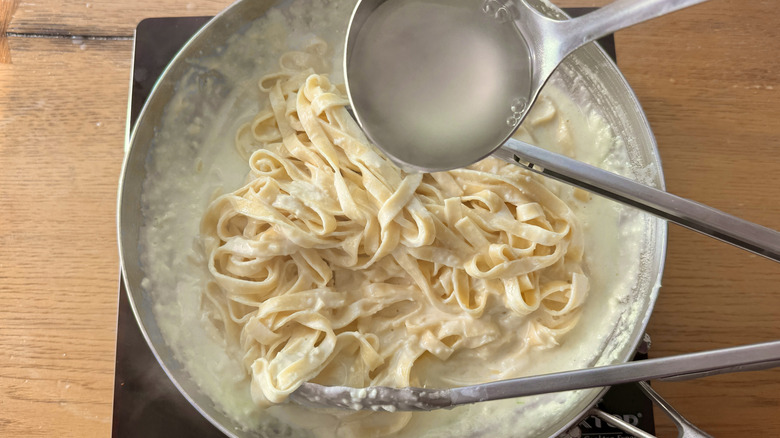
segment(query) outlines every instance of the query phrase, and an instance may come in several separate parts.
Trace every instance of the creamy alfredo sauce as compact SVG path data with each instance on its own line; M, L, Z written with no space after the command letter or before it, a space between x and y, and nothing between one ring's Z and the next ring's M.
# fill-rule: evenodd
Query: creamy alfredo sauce
M248 168L234 151L233 137L237 128L257 111L256 79L276 69L275 62L282 52L303 47L312 33L327 39L335 49L333 66L340 67L338 48L353 2L338 3L297 1L284 10L273 10L232 40L214 56L192 61L193 72L182 81L169 107L148 158L143 197L144 223L141 242L141 260L146 276L142 285L154 297L157 321L166 340L202 391L214 400L217 407L246 428L276 435L333 436L337 421L327 414L308 412L297 406L282 405L260 412L250 400L247 375L220 333L202 316L201 293L208 276L198 242L200 219L214 193L225 193L241 186ZM592 286L577 327L565 336L560 347L528 353L522 361L502 364L526 375L578 368L614 361L638 315L634 288L640 273L640 254L646 238L647 219L642 215L604 199L577 192L572 188L544 180L575 212L585 229L586 263ZM518 134L519 138L629 176L628 161L622 142L617 140L601 116L572 100L562 81L552 80ZM545 425L557 420L590 392L577 390L576 394L557 394L473 405L449 411L416 415L401 436L533 436L545 430ZM192 100L192 91L200 90L202 100ZM464 366L463 373L475 372L480 364L473 364L474 369ZM334 72L333 81L339 81L340 73Z

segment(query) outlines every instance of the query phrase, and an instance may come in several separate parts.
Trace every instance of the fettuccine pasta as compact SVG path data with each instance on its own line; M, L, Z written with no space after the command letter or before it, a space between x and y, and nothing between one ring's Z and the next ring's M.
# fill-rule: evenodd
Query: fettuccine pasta
M348 112L344 90L321 73L326 46L317 42L304 51L285 53L280 62L281 70L260 80L264 108L236 134L236 146L248 159L250 170L244 187L214 199L202 220L201 233L213 282L205 293L215 322L240 346L246 371L251 375L252 398L261 405L281 404L303 381L358 387L473 383L510 377L518 371L495 365L490 374L466 378L456 373L431 375L425 371L450 363L482 360L487 370L493 357L520 357L531 349L553 348L575 324L589 288L582 266L583 235L571 208L520 168L490 158L469 168L430 174L404 173L372 147ZM404 426L407 414L359 414L351 416L386 415L393 420L379 420L385 434Z

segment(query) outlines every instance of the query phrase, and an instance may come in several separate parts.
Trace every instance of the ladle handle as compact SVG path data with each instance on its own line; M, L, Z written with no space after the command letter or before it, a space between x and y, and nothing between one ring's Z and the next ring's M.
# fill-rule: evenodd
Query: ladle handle
M493 155L504 160L516 163L533 171L622 203L630 205L685 227L775 261L780 262L780 232L759 225L736 217L713 208L642 184L596 167L525 143L511 138L499 149Z
M558 34L562 42L560 53L564 57L579 47L585 44L624 28L688 7L701 3L708 0L617 0L594 11L577 18L560 22L558 28Z

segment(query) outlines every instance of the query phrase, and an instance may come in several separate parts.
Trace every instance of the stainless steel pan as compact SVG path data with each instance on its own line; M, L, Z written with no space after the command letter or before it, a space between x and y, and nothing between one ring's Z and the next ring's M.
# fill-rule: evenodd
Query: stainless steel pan
M247 431L218 409L211 397L204 393L167 343L154 310L156 296L141 285L145 275L140 256L140 230L144 220L141 203L146 177L146 165L151 149L160 146L159 133L163 130L164 114L171 101L177 98L182 81L191 79L194 60L218 56L233 35L260 17L272 6L280 2L265 0L240 0L217 16L198 32L178 54L162 75L145 106L132 132L121 177L118 202L118 236L123 274L132 307L142 332L161 365L176 386L199 412L227 435L239 437L260 436L257 432ZM561 80L570 86L598 98L598 109L625 143L634 169L642 169L643 182L663 189L663 179L656 144L647 121L636 97L615 65L597 45L591 43L563 62ZM660 219L648 218L649 230L643 256L645 260L633 307L640 316L621 335L622 341L607 346L622 363L630 359L642 337L658 294L666 249L666 223ZM552 436L567 429L590 410L604 390L591 390L579 393L577 404L539 433ZM562 12L539 0L528 1L550 17L565 18ZM203 107L219 107L212 101L227 98L228 92L199 97L195 94L188 99L209 99ZM227 78L216 78L222 90L229 90L238 83ZM205 132L199 140L208 141ZM182 150L183 160L188 152ZM163 321L169 325L177 321Z

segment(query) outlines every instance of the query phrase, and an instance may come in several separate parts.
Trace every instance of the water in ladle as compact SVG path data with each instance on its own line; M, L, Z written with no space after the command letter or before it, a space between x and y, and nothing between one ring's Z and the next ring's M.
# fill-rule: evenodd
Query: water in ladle
M352 104L359 121L373 142L399 162L412 167L444 169L459 167L465 162L473 162L485 156L506 139L507 134L526 110L530 93L529 50L516 28L502 9L478 0L395 0L382 3L363 23L346 64Z

